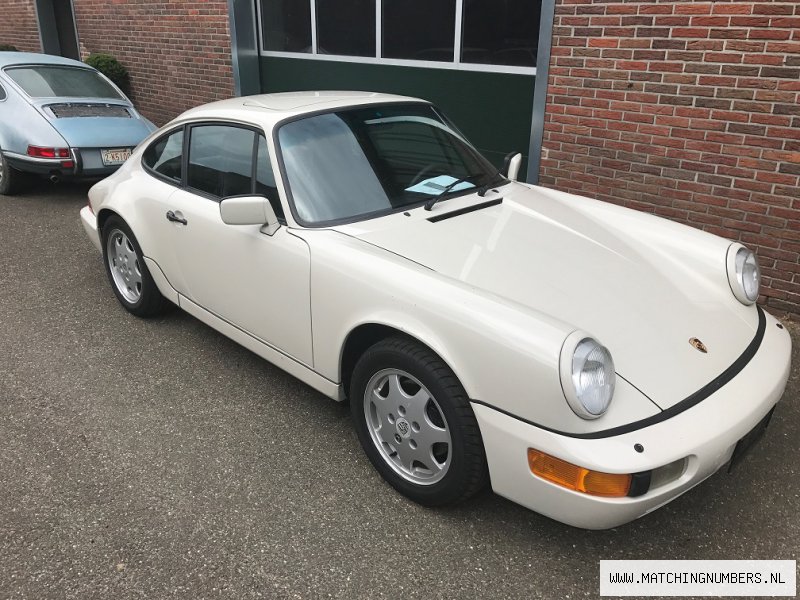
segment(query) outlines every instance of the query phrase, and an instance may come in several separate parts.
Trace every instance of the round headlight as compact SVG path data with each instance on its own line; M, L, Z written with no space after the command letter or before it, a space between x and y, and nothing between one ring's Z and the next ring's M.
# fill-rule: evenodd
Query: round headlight
M758 298L760 286L760 270L756 255L750 250L739 244L733 244L729 249L727 263L728 277L731 288L736 298L745 305L753 304Z
M565 340L560 359L560 372L562 388L569 405L576 414L585 419L594 419L603 415L607 410L612 399L615 385L615 373L613 361L609 350L583 332L574 332Z

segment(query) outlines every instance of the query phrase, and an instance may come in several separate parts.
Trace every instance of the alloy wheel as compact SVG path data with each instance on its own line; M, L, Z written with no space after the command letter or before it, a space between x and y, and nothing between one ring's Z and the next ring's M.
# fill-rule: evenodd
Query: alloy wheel
M108 265L116 288L125 299L132 304L137 303L141 297L142 291L142 272L139 258L133 245L125 233L118 229L113 229L109 235L107 241L107 255Z
M431 485L441 480L447 473L452 458L452 441L449 428L443 412L435 399L420 381L408 373L397 369L383 369L372 376L366 387L363 404L368 431L373 442L385 462L398 474L406 480L417 485Z

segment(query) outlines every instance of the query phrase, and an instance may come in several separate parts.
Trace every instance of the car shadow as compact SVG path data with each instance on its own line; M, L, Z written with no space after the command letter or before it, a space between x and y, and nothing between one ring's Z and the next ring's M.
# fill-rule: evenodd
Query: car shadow
M0 196L5 199L14 198L35 198L43 201L57 199L71 199L79 197L85 198L90 187L96 183L96 180L88 181L63 181L53 182L47 179L28 175L20 187L19 191L12 196Z

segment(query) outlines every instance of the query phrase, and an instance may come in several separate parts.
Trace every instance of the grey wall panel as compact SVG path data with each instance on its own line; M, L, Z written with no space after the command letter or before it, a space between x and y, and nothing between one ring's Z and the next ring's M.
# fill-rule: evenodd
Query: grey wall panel
M530 143L528 155L527 181L534 184L538 184L547 94L548 76L552 42L552 33L554 18L555 0L543 0L542 3L537 60L537 73L534 92L531 127Z
M232 64L235 86L235 94L240 95L249 95L261 93L259 50L259 41L256 15L255 0L228 0L230 25Z

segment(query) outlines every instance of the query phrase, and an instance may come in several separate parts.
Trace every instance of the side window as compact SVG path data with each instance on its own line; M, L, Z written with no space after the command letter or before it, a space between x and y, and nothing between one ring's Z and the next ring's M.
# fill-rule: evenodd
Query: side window
M0 101L5 100L6 98L6 93L2 85L0 85Z
M144 152L142 161L144 165L153 171L177 182L180 183L182 179L182 170L183 128L160 138L151 144Z
M270 161L270 157L266 140L264 136L260 134L259 139L256 161L256 170L255 193L258 195L263 195L269 199L275 213L279 219L284 219L284 214L277 189L273 172Z
M252 167L255 132L244 128L222 125L198 125L191 128L190 133L187 184L190 188L207 193L217 198L252 194Z

